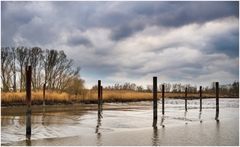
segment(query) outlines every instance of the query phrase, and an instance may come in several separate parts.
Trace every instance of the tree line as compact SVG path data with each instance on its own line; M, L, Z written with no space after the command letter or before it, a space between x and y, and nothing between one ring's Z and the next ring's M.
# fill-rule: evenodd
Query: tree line
M66 91L70 92L75 93L84 88L84 80L81 79L80 74L80 67L73 67L73 59L68 59L66 55L63 50L59 51L51 49L52 50L46 49L44 50L39 47L31 47L33 48L21 46L22 47L1 47L1 78L2 82L1 87L2 91L6 92L11 91L17 91L17 90L21 91L25 90L26 79L25 78L25 67L30 64L32 68L32 89L35 90L42 89L44 83L46 84L46 88L51 90Z
M172 83L173 84L169 83L162 83L162 84L160 84L159 83L158 91L161 92L162 90L162 85L164 84L165 92L184 92L185 90L186 87L189 93L197 93L199 89L197 88L199 87L190 84ZM136 83L131 83L128 82L121 84L118 83L113 85L103 87L104 89L109 90L127 90L143 92L152 92L152 85L147 85L146 89L145 87L144 89L143 86L139 85L134 84ZM231 84L220 85L219 89L222 94L227 94L233 96L238 96L239 90L239 83L240 82L236 81ZM209 86L204 86L202 87L202 91L206 93L210 93L215 91L215 84L214 82ZM97 88L97 85L95 85L91 88L94 90L98 89Z

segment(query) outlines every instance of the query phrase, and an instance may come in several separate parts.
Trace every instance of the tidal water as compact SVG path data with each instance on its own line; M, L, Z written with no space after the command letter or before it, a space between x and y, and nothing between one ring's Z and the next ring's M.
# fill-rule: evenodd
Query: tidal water
M32 135L30 141L26 141L25 114L25 107L1 107L1 145L57 145L55 146L64 145L125 145L186 145L239 145L239 99L220 98L220 104L219 121L215 121L215 99L203 99L203 109L201 113L199 111L199 100L188 100L188 111L185 113L184 100L165 99L165 116L161 115L161 101L158 102L158 119L156 123L156 127L152 127L153 119L152 102L111 103L104 103L101 117L98 117L97 104L82 104L58 106L33 106L32 111Z

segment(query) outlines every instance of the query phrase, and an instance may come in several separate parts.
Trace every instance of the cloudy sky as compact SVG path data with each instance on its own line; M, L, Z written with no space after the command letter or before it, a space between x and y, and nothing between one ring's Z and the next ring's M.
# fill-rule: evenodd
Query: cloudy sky
M146 85L152 84L152 76L158 76L158 82L176 82L189 83L197 85L208 85L213 81L218 81L221 83L228 83L238 80L239 70L239 6L238 2L1 2L1 46L38 46L43 48L64 50L69 58L74 59L76 65L81 65L81 75L86 81L86 86L89 87L97 83L97 79L101 79L104 85L116 83L133 82L137 84Z

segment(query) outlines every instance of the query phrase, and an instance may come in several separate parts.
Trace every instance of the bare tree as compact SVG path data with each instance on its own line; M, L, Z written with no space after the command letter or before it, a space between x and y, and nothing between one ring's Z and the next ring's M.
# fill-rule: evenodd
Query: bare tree
M1 73L2 85L2 90L5 91L9 91L12 86L11 84L12 80L13 68L14 68L13 59L13 54L10 49L11 48L5 47L7 48L2 47L4 48L1 48L1 71L2 75Z
M18 62L20 69L20 90L21 92L24 86L24 67L27 61L28 49L25 47L17 47L16 52L16 58Z
M16 58L16 48L14 47L10 48L12 49L13 57L13 91L16 92L16 62L15 64Z
M62 51L50 50L46 50L45 55L44 61L45 79L45 83L47 83L47 87L53 90L53 89L57 89L61 91L64 91L72 79L73 78L77 76L81 76L79 74L80 69L78 66L75 70L73 67L73 60L67 58L66 54Z
M67 58L67 56L63 51L51 50L47 50L44 52L41 48L37 47L30 48L24 47L11 48L5 47L7 48L2 48L1 53L1 67L2 73L1 77L2 81L2 87L4 91L9 91L9 89L13 87L16 91L16 76L17 72L21 72L19 77L20 81L20 91L24 90L25 85L24 66L30 64L32 67L32 85L34 90L42 88L42 83L47 83L47 87L53 90L57 90L64 91L72 83L74 79L80 81L82 80L79 73L80 71L80 67L73 67L73 60ZM17 62L15 64L15 58Z
M36 76L41 73L41 64L43 55L42 54L43 52L41 48L37 47L33 47L30 51L30 53L29 57L30 63L32 67L33 72L32 73L32 78L33 76L32 81L33 89L40 88L41 88L41 85L39 83L41 82L37 81L42 79L40 79L36 78L40 76Z
M136 89L137 87L137 91L142 92L143 91L143 87L141 86L137 86Z
M45 78L45 83L47 83L47 88L50 88L51 90L52 86L52 81L54 69L54 67L57 63L57 58L58 52L55 50L46 50L45 55L44 62Z
M77 76L75 76L71 78L66 88L66 91L69 93L73 94L77 97L78 94L82 94L84 87L84 80L81 79Z

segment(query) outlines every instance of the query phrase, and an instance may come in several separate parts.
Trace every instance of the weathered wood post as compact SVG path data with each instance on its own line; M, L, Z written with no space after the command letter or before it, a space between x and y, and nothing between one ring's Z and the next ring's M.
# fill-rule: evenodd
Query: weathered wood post
M187 111L187 86L185 89L185 111Z
M98 118L102 117L101 116L101 80L98 80Z
M101 80L98 80L98 106L100 106L101 98Z
M45 106L45 95L46 83L44 83L43 86L43 106Z
M26 102L27 106L26 117L26 137L27 139L31 139L31 81L32 71L31 66L26 66Z
M157 77L153 77L153 120L156 121L157 121Z
M165 91L164 84L162 84L162 115L164 115L164 95Z
M103 86L101 86L100 93L100 98L101 96L100 100L101 110L102 112L103 99Z
M201 85L199 90L200 94L200 113L202 110L202 87Z
M216 118L214 119L218 120L219 114L219 82L216 82Z

